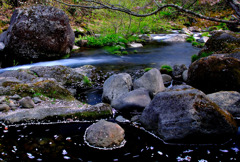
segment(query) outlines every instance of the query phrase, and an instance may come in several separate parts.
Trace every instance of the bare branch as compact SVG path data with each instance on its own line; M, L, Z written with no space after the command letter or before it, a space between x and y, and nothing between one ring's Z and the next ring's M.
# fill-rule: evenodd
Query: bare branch
M67 6L74 7L90 8L95 9L106 9L118 11L123 12L130 15L138 17L147 17L156 14L165 8L171 7L184 13L186 13L195 17L212 21L220 22L224 23L235 24L240 24L240 23L239 19L234 21L223 20L221 19L210 17L205 16L194 12L187 9L184 9L183 7L175 5L176 4L167 4L162 6L158 5L158 7L156 10L149 13L143 14L139 14L128 9L124 7L117 7L113 5L105 4L102 2L91 0L85 0L86 2L90 2L97 5L98 6L93 6L75 5L66 3L59 0L55 0L55 1L63 4ZM230 0L228 1L233 1L231 0Z
M239 19L240 17L240 3L235 1L236 0L226 0L229 5L234 9L238 17Z

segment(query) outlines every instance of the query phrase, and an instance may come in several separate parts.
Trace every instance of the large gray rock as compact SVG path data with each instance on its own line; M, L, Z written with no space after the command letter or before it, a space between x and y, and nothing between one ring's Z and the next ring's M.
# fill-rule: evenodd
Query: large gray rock
M146 90L142 88L140 88L127 93L118 98L113 100L111 104L111 106L117 110L121 111L132 110L137 110L142 111L151 101L150 94L149 96L149 91Z
M83 79L83 75L77 72L73 69L72 68L60 65L55 65L57 66L38 66L30 68L29 70L35 74L36 76L44 78L53 78L57 81L61 83L62 85L69 86L77 86L77 84L81 83Z
M19 84L24 83L18 79L14 77L0 77L0 86L6 87L12 85L17 84Z
M111 103L112 101L113 100L118 98L124 94L128 93L132 88L132 79L130 75L126 73L121 73L119 74L115 74L111 76L104 82L103 89L102 99L104 102Z
M157 93L165 90L165 85L164 87L163 80L161 74L159 70L155 68L154 68L149 71L145 73L144 74L143 76L138 79L134 81L134 89L143 88L144 88L153 94L155 94Z
M96 123L92 125L86 130L85 135L85 140L91 145L96 147L105 148L112 148L121 146L124 141L125 132L124 131L118 124L109 122L104 120L101 120Z
M27 63L45 60L50 60L57 59L61 58L70 52L73 46L75 37L74 38L74 33L70 26L68 17L62 10L49 6L39 6L41 5L22 9L20 8L15 10L11 18L10 25L7 31L3 33L5 35L0 37L5 45L4 51L5 57L1 58L3 59L2 65L3 67L13 65L13 59L15 63Z
M35 79L39 77L33 72L28 69L18 69L20 70L7 71L3 73L0 74L1 80L3 85L7 83L11 83L9 82L16 83L22 83L20 82L28 83L32 82Z
M9 111L6 113L0 113L0 121L8 122L12 123L19 122L29 122L31 121L48 119L52 117L54 117L53 119L65 120L68 118L74 120L84 120L88 119L91 120L100 119L104 118L109 117L112 115L112 111L110 106L105 104L99 104L91 106L82 103L76 100L70 101L56 99L55 101L49 100L44 101L44 99L42 102L35 105L35 108L31 109L17 109L13 111Z
M163 83L166 84L166 83L170 83L172 81L172 77L170 75L166 74L162 74Z
M233 91L223 91L214 93L206 95L221 108L228 111L229 112L235 117L240 117L240 93Z
M202 140L209 139L216 139L219 137L228 137L236 132L237 126L231 115L225 111L221 109L214 103L207 98L205 94L198 90L187 86L176 86L171 90L163 92L157 94L152 101L144 110L140 119L142 124L148 129L155 131L156 133L166 141L176 141L180 142L187 139L188 142L198 143Z

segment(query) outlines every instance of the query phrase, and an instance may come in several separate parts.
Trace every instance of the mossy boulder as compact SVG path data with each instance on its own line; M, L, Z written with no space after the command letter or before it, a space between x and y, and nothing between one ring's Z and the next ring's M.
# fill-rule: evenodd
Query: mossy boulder
M36 83L20 84L13 85L9 86L11 87L10 95L18 94L19 95L23 97L27 96L31 96L32 97L35 95L42 95L51 98L67 100L74 100L74 98L70 92L66 89L56 82L51 80L43 80L45 81L34 82Z
M213 56L210 56L203 58L200 59L191 64L188 71L188 78L187 83L196 88L201 90L206 93L211 93L221 91L240 91L240 60L236 58L230 57L227 56L229 55L217 55Z
M80 73L69 67L64 66L60 65L55 65L57 66L38 66L30 68L29 70L39 77L48 78L53 78L57 81L61 83L62 85L67 86L73 86L73 87L80 83L83 79L84 75Z
M204 48L199 52L199 55L201 55L201 53L207 53L220 54L233 53L240 52L240 34L228 31L230 32L219 31L221 32L216 32L212 34L212 35L205 44Z
M39 5L26 8L19 8L15 10L11 18L10 25L7 31L3 33L5 36L3 39L3 43L5 44L4 53L3 57L1 57L2 61L2 67L11 66L13 62L21 64L34 62L48 60L52 60L61 58L70 52L74 44L74 33L70 26L68 16L61 10L51 6L43 6Z
M214 103L202 92L189 86L175 86L171 89L163 92L158 93L153 99L149 105L145 108L140 118L141 123L143 124L146 129L154 131L158 135L164 140L169 142L192 143L204 143L211 142L211 143L215 140L222 140L226 137L227 139L231 138L230 136L235 134L237 130L237 126L233 118L229 113L222 110Z

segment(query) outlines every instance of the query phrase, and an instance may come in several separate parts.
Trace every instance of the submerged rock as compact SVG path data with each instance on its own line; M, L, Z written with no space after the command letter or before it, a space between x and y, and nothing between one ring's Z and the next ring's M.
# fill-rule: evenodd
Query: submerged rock
M57 59L61 58L70 52L73 46L75 37L74 38L74 33L70 26L68 17L62 10L55 8L51 6L42 6L38 5L23 9L19 8L15 10L11 18L10 25L8 29L4 34L4 38L1 37L3 42L5 45L4 52L5 56L0 58L3 60L2 65L4 67L19 63L21 64L39 61Z
M132 88L132 79L130 75L126 73L121 73L119 74L115 74L111 76L104 82L103 89L102 99L104 102L111 103L112 101L113 100L118 98L124 94L128 93Z
M165 90L165 85L164 87L163 80L161 74L159 70L155 68L154 68L149 71L145 73L144 74L143 76L136 80L135 80L133 85L134 87L135 88L133 89L144 88L150 92L155 95L156 94L161 91Z
M163 140L171 142L180 142L184 141L194 143L205 142L209 139L216 140L220 137L221 138L225 137L227 138L236 133L237 126L231 115L225 111L219 108L217 105L207 98L205 94L198 90L187 86L174 86L171 90L163 92L158 93L154 98L150 104L145 108L140 118L141 123L148 129L156 132Z
M203 58L200 59L191 64L188 71L188 83L192 86L196 88L201 90L206 93L211 93L221 91L240 91L240 60L232 57L228 57L228 55L214 55L216 56L211 56Z
M234 116L232 117L240 117L240 93L239 93L235 91L220 91L222 92L211 93L213 94L208 94L207 97L217 104L219 107L223 109L228 111L229 112Z
M85 140L91 145L96 147L105 148L112 148L121 146L124 141L125 132L118 124L109 122L104 120L100 120L100 121L92 125L86 130L85 135Z

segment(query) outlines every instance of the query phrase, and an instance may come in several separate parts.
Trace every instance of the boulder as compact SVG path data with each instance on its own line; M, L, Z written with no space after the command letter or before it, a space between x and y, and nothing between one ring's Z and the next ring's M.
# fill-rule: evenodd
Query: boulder
M0 104L0 113L2 111L6 111L10 110L10 107L6 104Z
M103 118L108 117L113 115L112 108L109 104L103 103L97 103L99 104L89 106L88 109L87 108L85 115L87 115L83 117L87 118L90 117L92 119L96 119L100 117Z
M219 54L230 53L240 52L240 34L228 31L229 32L224 31L220 31L212 34L212 36L208 39L203 48L199 53L199 55L204 52L207 53Z
M166 74L162 74L163 83L166 84L171 82L172 81L172 77L170 75Z
M144 74L143 76L136 80L135 80L133 85L134 87L134 89L143 88L144 88L150 92L155 95L157 93L165 90L165 85L164 87L163 80L161 74L159 70L155 68L152 69L145 73Z
M68 90L58 83L54 81L50 80L43 80L45 81L34 82L36 83L20 84L10 86L10 93L8 90L9 96L10 95L18 94L19 95L23 97L29 96L34 97L34 95L44 96L46 97L58 99L67 100L74 100L74 98L70 92ZM4 94L4 95L8 95L8 94Z
M53 78L57 81L61 83L62 85L67 86L73 86L73 87L78 85L78 84L82 82L83 78L84 75L81 74L77 72L73 69L72 68L60 65L55 65L57 66L38 66L30 68L29 70L35 74L36 76L44 78Z
M184 82L187 82L188 76L188 70L185 70L182 74L182 78Z
M229 112L234 116L232 117L240 117L240 93L239 93L235 91L220 91L222 92L211 93L213 94L209 94L206 96L210 98L209 99L216 103L220 108L225 110Z
M200 91L189 86L174 86L172 89L159 93L155 96L151 102L144 110L140 118L141 123L145 126L146 129L152 130L164 140L170 142L181 142L200 143L205 142L209 139L213 140L225 137L229 138L231 134L232 136L237 130L237 126L231 115L225 111L221 109L214 103L206 97L206 95ZM212 140L207 142L213 142Z
M19 103L22 108L34 108L35 105L32 99L30 98L32 97L27 96L29 97L25 97L20 100Z
M18 79L14 77L0 77L0 86L6 87L9 86L17 84L24 83Z
M89 143L91 146L103 148L111 148L120 147L123 143L125 141L124 139L125 133L124 131L118 124L110 122L103 120L101 120L96 123L92 125L88 128L87 129L84 136L87 143Z
M39 120L51 119L51 121L66 121L66 119L73 120L93 120L100 119L108 117L108 118L112 116L112 110L110 106L110 105L103 104L99 104L91 106L82 103L77 100L68 101L59 99L51 100L46 99L38 103L34 105L36 106L32 109L17 109L14 111L8 111L8 113L0 113L0 121L8 122L13 123L38 121Z
M115 99L111 102L111 106L117 110L122 111L131 111L136 110L141 111L150 103L151 99L148 91L142 88L140 88L135 90L134 90L127 93L123 95L116 99Z
M4 36L0 36L2 38L5 45L4 52L4 57L1 57L3 67L10 66L17 63L21 64L46 60L50 60L57 59L61 58L70 52L74 44L74 33L70 26L68 17L62 10L55 8L51 6L43 6L40 5L22 9L22 8L16 9L13 14L10 21L10 25Z
M4 79L10 80L7 82L11 82L11 79L14 84L14 82L18 83L19 82L24 83L30 83L34 81L34 80L38 78L38 76L33 72L28 69L18 69L20 70L6 71L0 74L0 77L7 77ZM1 78L3 79L5 78Z
M215 55L217 56L211 56L203 58L200 59L191 64L188 71L188 83L192 86L196 88L201 90L206 93L211 93L221 91L239 91L240 89L240 60L237 59L232 57L228 57L228 55L224 56L220 55Z
M116 99L132 90L132 79L130 75L126 73L121 73L119 74L115 74L111 76L104 82L103 89L102 99L104 102L111 103L112 101L112 100Z
M187 69L186 65L182 64L183 65L175 65L173 66L173 70L172 74L175 79L181 79L182 78L182 74L186 69L187 71Z

